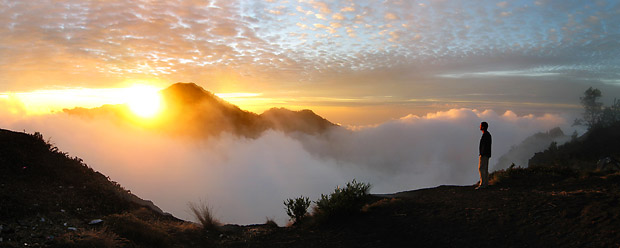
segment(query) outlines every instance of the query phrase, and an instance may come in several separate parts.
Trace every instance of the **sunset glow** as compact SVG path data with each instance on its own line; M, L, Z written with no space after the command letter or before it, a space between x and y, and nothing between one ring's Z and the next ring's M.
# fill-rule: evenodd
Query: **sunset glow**
M373 193L397 192L422 187L453 184L472 185L476 179L478 155L476 149L482 121L488 122L494 136L492 165L528 137L560 127L567 135L584 133L585 127L570 125L585 114L580 98L588 87L600 90L602 96L596 106L609 106L620 97L620 0L611 0L277 0L212 0L184 1L116 0L112 1L58 0L36 1L0 0L0 129L42 133L51 145L82 159L91 167L172 213L188 220L187 202L205 199L221 212L225 223L257 223L276 215L284 225L282 200L300 195L316 197L353 178L373 183Z
M490 108L500 111L511 109L521 114L575 111L580 107L573 101L585 89L591 86L603 90L603 101L610 101L620 93L619 58L620 3L611 0L591 1L531 0L505 1L498 0L468 1L307 1L167 1L156 3L137 1L66 1L55 2L10 1L0 5L0 88L0 100L6 99L11 91L39 95L24 101L25 107L41 114L62 107L97 107L96 103L123 103L107 93L79 100L64 94L65 89L73 96L77 88L86 93L108 89L130 87L127 82L139 81L162 88L177 82L193 82L214 93L250 92L250 95L232 96L230 101L245 109L259 113L272 107L321 109L328 114L347 107L353 113L373 112L373 116L338 114L327 116L348 124L376 124L413 113L420 114L457 108ZM61 94L57 96L41 96L52 92ZM76 106L66 101L79 102Z
M127 95L128 99L127 103L131 111L137 115L144 118L148 118L153 117L160 111L161 107L161 97L159 93L159 89L150 86L142 85L137 85L127 89Z

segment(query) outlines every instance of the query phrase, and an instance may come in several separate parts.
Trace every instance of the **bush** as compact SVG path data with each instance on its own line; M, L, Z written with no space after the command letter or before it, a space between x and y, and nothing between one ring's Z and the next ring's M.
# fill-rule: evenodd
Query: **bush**
M321 195L321 198L316 203L315 215L321 219L329 220L334 219L345 218L354 214L359 213L360 209L365 203L371 187L370 183L363 183L357 182L355 179L347 184L344 188L337 187L331 195Z
M194 216L199 222L204 231L219 231L221 224L212 214L211 208L205 203L196 204L191 201L188 205Z
M283 202L286 207L287 214L294 223L300 223L306 216L308 207L310 206L311 202L308 197L305 197L301 196L301 197L294 199L287 199L287 200Z

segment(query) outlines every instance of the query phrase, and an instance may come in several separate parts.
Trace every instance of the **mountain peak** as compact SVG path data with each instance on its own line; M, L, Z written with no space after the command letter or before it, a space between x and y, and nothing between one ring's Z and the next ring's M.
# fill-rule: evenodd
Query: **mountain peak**
M252 138L258 137L264 131L270 129L279 130L286 133L299 132L310 134L322 133L333 127L338 126L309 110L293 111L283 108L273 108L260 115L240 109L239 107L220 98L211 92L194 83L184 83L178 82L160 91L162 98L162 113L156 123L147 126L161 131L185 136L201 138L217 135L224 132ZM64 109L65 113L91 119L96 118L110 118L121 123L141 124L135 121L125 105L118 105L105 105L97 108L89 109L84 108Z
M194 83L180 83L176 83L161 91L164 98L170 102L189 103L193 103L211 99L215 99L218 101L222 101L221 99L198 85Z

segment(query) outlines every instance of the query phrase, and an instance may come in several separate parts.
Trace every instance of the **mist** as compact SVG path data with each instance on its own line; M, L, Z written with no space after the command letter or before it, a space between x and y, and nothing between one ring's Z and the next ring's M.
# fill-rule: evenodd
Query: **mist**
M315 199L354 178L373 184L372 193L389 193L447 184L456 185L472 185L478 181L477 163L478 145L481 133L478 129L480 121L487 121L493 138L493 156L489 164L495 164L500 156L532 134L559 126L570 133L570 117L552 114L517 116L514 112L497 113L491 110L453 109L420 116L411 115L375 126L337 128L318 136L299 133L288 134L278 131L266 131L254 139L225 134L198 141L192 141L107 121L82 119L62 113L38 116L26 116L16 111L0 110L0 128L18 131L39 132L62 151L81 158L91 167L109 177L143 199L152 200L157 206L179 218L193 220L187 206L188 202L204 202L210 206L219 220L225 223L244 224L264 223L268 217L282 225L287 222L283 200L303 195Z

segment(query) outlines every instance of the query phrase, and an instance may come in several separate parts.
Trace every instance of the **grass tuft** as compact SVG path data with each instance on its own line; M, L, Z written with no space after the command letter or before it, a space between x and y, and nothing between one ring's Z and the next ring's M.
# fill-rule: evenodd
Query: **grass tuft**
M263 224L270 227L277 228L278 226L278 225L273 219L273 218L266 217L266 222Z
M211 208L207 204L203 203L198 204L191 202L187 204L189 208L203 229L203 230L208 232L213 231L219 232L220 230L221 222L219 221L213 216Z

